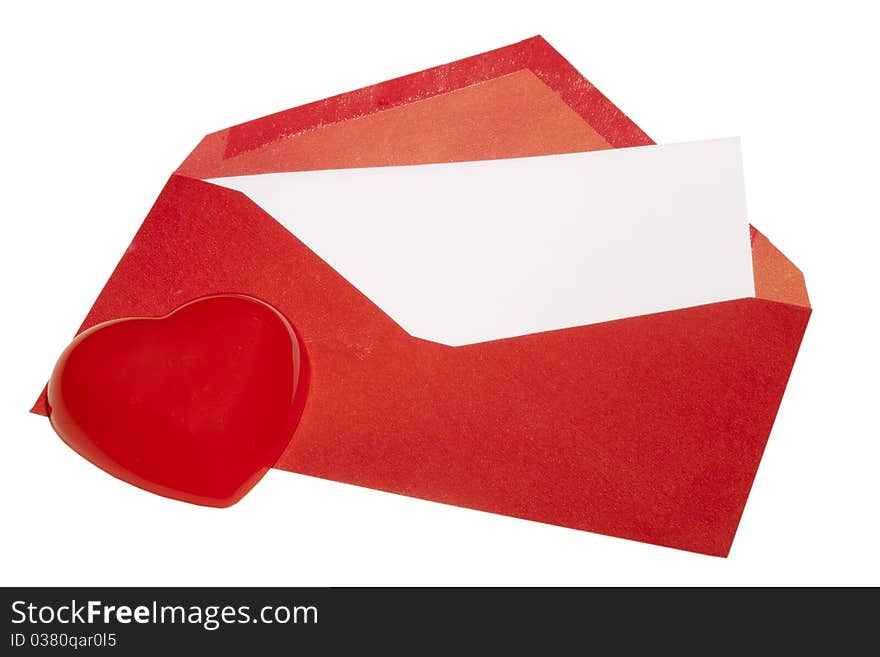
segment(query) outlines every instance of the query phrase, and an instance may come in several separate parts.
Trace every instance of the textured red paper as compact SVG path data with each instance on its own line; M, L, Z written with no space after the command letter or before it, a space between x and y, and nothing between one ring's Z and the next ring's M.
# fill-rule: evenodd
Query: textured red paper
M313 371L307 404L296 435L276 466L293 471L448 503L716 555L728 552L810 313L801 273L756 231L752 233L757 299L747 299L455 348L413 338L245 196L194 178L270 171L526 155L652 143L646 136L539 37L503 49L269 117L206 137L167 185L81 328L115 317L161 315L190 298L221 292L247 293L272 303L289 317L302 336ZM494 107L470 125L461 126L462 107L479 108ZM395 141L402 124L408 137ZM45 413L44 399L33 410Z

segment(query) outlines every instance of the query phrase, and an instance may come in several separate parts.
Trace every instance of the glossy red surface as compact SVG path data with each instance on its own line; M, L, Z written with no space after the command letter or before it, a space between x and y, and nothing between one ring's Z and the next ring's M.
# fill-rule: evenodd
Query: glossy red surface
M255 485L286 448L301 416L305 398L307 373L298 338L287 319L269 304L245 295L217 295L194 300L159 318L127 318L102 323L79 335L61 355L48 386L51 424L59 435L74 450L114 476L152 492L191 503L221 507L234 504Z

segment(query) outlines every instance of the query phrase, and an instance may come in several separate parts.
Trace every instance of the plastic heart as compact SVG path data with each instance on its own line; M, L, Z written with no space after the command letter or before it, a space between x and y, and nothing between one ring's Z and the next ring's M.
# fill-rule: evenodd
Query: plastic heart
M200 505L226 507L240 500L272 466L292 438L304 406L308 373L298 337L288 320L269 304L245 295L218 295L196 299L159 318L126 318L102 323L80 334L60 356L48 386L51 425L71 448L110 474L153 493Z

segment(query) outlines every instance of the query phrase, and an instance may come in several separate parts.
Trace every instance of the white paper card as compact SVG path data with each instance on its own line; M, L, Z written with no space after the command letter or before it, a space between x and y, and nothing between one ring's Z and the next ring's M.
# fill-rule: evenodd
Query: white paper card
M739 139L727 139L560 155L462 163L266 174L215 179L210 182L240 191L256 202L412 335L450 345L460 345L754 296L753 270L745 205Z

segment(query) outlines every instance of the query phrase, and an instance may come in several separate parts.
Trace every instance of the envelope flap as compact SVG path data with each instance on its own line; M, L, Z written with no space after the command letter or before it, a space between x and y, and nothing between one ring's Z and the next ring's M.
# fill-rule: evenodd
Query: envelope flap
M205 137L176 173L201 178L302 170L412 164L526 156L653 144L651 139L539 36L516 44L244 123Z

